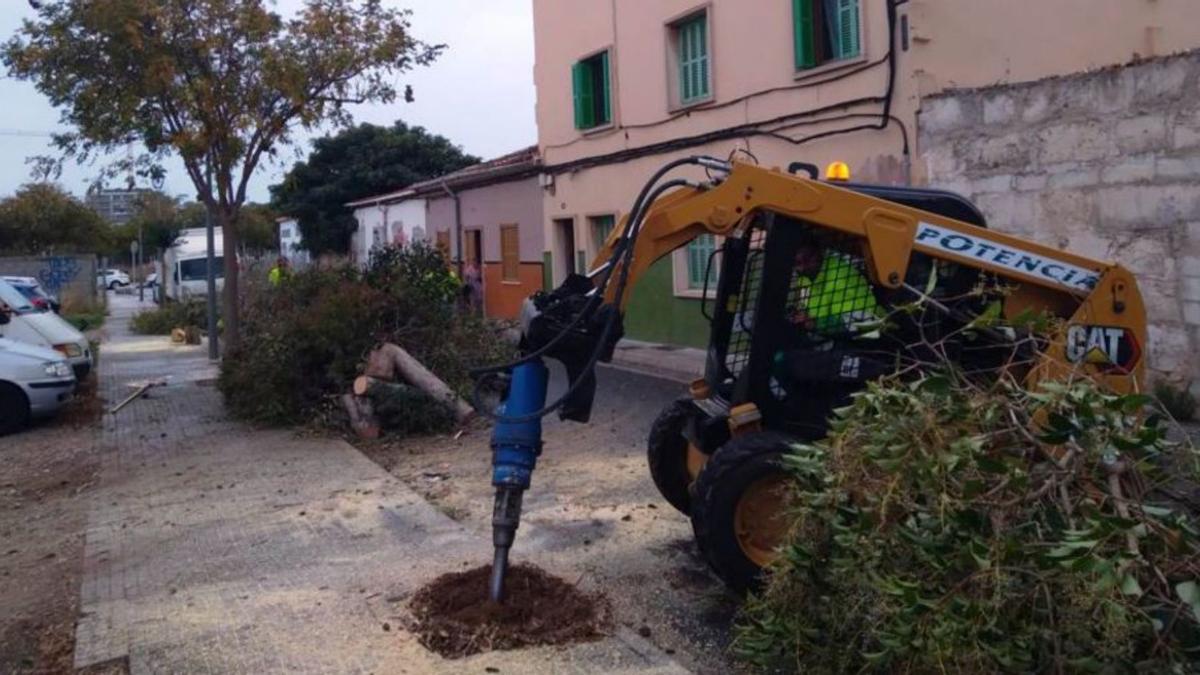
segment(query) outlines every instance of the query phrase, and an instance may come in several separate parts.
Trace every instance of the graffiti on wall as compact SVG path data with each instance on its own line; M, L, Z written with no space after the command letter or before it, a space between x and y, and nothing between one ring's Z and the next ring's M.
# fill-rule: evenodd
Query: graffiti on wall
M58 293L77 278L82 268L78 258L67 256L53 256L42 259L43 265L37 274L37 278L46 289L52 293Z

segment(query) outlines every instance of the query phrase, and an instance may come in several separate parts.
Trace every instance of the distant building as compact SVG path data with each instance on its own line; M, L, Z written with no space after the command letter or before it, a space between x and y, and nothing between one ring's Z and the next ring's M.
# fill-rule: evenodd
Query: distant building
M276 218L278 229L279 254L294 266L300 266L307 265L310 261L310 253L302 247L302 238L297 219L288 217Z
M389 244L406 245L416 241L427 241L442 249L461 275L472 266L481 273L483 310L489 317L517 318L523 299L545 286L544 267L543 195L539 182L541 164L536 145L404 188L350 202L358 226L351 243L351 258L365 266L373 249Z
M146 189L102 189L90 190L85 199L85 203L113 225L125 224L136 214L139 200L143 195L153 192Z
M428 240L425 229L426 213L426 199L416 197L413 189L404 189L350 202L346 205L353 209L358 226L352 238L351 251L352 259L362 265L368 263L372 250L389 244L406 245L412 242Z
M538 184L542 161L535 145L411 186L417 196L426 198L426 228L429 238L463 269L473 266L481 271L484 312L491 317L514 319L518 317L524 298L545 286L543 258L544 244L542 187Z

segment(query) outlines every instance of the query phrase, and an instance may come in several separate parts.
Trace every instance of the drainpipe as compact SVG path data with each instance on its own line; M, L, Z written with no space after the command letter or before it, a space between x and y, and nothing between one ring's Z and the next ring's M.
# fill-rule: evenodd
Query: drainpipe
M459 278L462 279L464 274L463 255L463 233L461 217L461 205L459 195L451 190L444 179L441 179L440 184L447 195L454 200L455 214L456 253Z

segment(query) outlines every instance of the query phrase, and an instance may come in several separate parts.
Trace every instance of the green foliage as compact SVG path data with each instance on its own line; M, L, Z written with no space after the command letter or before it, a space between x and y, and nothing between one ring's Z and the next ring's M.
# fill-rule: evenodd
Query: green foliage
M138 198L133 216L130 220L123 224L111 227L110 245L104 254L115 260L129 260L130 243L139 239L139 231L146 259L150 260L157 254L173 245L182 226L179 216L181 206L175 198L160 192L147 192Z
M1088 382L1048 383L1031 392L1007 379L986 389L973 386L951 372L915 381L887 380L871 386L837 414L827 440L795 448L788 461L798 480L790 534L763 594L750 600L739 623L736 650L757 664L813 672L1186 672L1200 660L1200 543L1192 516L1161 493L1167 452L1188 453L1194 473L1195 452L1169 446L1160 417L1143 413L1148 396L1105 394Z
M306 161L297 162L278 185L271 186L272 204L278 211L297 218L303 238L304 247L315 254L330 252L344 254L349 250L350 238L356 227L352 212L345 204L363 197L402 189L413 183L439 176L478 162L479 158L465 154L444 137L431 134L421 127L409 127L401 121L390 127L363 124L314 140L312 153Z
M335 426L343 418L335 398L347 390L368 352L382 342L393 342L401 346L462 395L470 391L468 368L489 363L511 355L492 324L471 314L459 314L454 306L458 285L437 249L420 245L402 249L386 249L376 256L365 273L352 266L299 269L277 287L264 283L249 288L244 301L246 322L243 342L225 354L219 383L231 412L251 420L271 424L323 423Z
M372 401L374 412L378 419L382 428L388 430L389 434L404 436L433 433L450 429L456 421L454 411L443 402L435 400L426 393L417 388L401 384L387 384L377 383L372 385L367 394Z
M264 254L270 252L278 251L279 242L275 211L268 205L251 203L244 206L238 214L238 226L240 230L241 242L247 251L256 254Z
M61 315L63 319L82 332L99 328L103 325L106 319L106 315L104 311L100 310L88 312L65 313Z
M169 335L174 328L203 327L207 326L207 308L206 301L202 299L191 299L183 302L168 302L158 307L140 312L131 319L130 327L134 333L146 335Z
M0 201L0 252L8 254L35 255L58 253L100 253L108 249L110 233L107 223L96 212L55 185L48 183L36 183L23 186L12 196Z
M1196 414L1198 403L1196 397L1185 387L1177 387L1166 381L1160 381L1155 384L1154 391L1154 396L1167 412L1177 420L1185 422L1193 420Z
M246 200L248 184L261 162L276 156L298 127L309 131L328 124L349 125L349 103L393 103L399 93L396 75L433 61L443 48L424 44L412 37L407 12L387 8L378 0L306 0L292 17L279 16L267 0L56 0L36 4L36 18L25 22L0 51L11 78L31 81L61 113L61 123L71 130L54 138L65 159L87 160L141 143L146 153L113 164L112 171L134 171L151 178L162 175L164 161L170 154L179 156L198 196L223 228L226 249L240 250L239 214ZM225 275L227 344L239 341L238 266L229 256Z

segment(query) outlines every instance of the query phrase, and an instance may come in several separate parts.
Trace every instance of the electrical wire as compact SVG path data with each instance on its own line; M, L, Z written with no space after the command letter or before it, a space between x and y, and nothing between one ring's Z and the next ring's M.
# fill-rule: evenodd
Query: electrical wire
M796 84L773 87L749 93L723 102L700 106L676 113L654 121L621 125L601 134L592 134L561 143L545 145L546 149L561 149L586 140L603 137L626 130L637 130L657 127L694 114L718 110L756 98L778 92L802 90L842 80L885 63L888 57L885 53L883 57L840 72L834 75L817 80L808 80Z
M746 99L780 90L797 89L824 84L846 78L882 63L887 63L887 82L883 96L862 97L804 111L782 115L771 119L745 123L708 132L570 161L544 167L543 171L554 174L585 169L733 138L765 136L784 140L795 145L860 130L884 130L892 121L899 122L890 112L894 95L897 66L896 62L897 16L896 8L908 0L888 0L886 3L889 41L887 54L877 60L821 80L759 91L715 105L688 111L644 125L628 125L617 128L608 133L614 133L623 129L633 129L662 124L699 110L709 110L742 102ZM867 104L883 104L881 113L848 113L823 119L818 122L834 122L866 115L879 120L878 124L858 125L844 129L837 129L798 139L764 132L761 128ZM555 149L598 137L590 135L561 144L544 146L549 149ZM902 126L905 148L909 146L907 128Z

